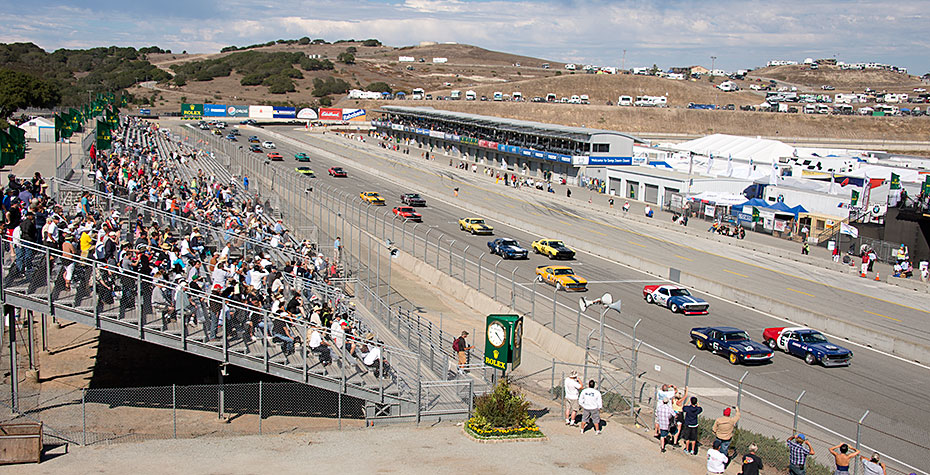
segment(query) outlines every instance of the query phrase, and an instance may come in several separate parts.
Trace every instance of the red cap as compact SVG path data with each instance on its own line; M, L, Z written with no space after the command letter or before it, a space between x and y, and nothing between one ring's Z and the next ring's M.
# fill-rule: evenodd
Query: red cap
M731 409L729 408L725 408L723 412L724 416L730 416L731 412Z

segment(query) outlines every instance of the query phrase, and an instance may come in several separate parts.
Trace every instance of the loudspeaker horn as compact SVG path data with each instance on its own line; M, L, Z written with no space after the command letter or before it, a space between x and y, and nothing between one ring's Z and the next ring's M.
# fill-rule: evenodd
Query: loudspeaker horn
M588 302L584 297L580 297L578 302L580 310L583 312L594 302Z

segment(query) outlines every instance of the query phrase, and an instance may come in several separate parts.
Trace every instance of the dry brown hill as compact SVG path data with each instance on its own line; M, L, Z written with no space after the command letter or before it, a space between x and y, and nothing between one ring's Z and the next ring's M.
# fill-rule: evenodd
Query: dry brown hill
M824 85L834 86L837 91L850 91L861 92L867 88L875 90L886 90L890 92L909 92L914 88L920 86L921 82L918 77L886 70L844 70L837 66L821 65L817 70L812 70L809 65L787 65L767 67L752 71L748 76L766 79L772 79L818 90Z

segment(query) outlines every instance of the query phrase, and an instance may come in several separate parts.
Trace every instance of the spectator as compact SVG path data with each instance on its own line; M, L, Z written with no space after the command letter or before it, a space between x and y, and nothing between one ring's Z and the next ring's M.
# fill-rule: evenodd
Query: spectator
M712 430L715 436L716 440L720 442L720 448L721 452L727 455L729 447L737 421L740 419L740 411L738 407L728 407L723 410L723 416L716 419L713 425ZM735 411L735 415L731 416L732 411Z
M312 353L316 354L321 364L325 367L332 363L332 359L330 349L330 345L327 341L323 340L319 327L315 324L311 324L311 333L308 339L309 348Z
M459 337L453 341L453 351L457 353L458 369L457 368L459 374L465 374L465 370L468 360L468 351L474 348L474 347L467 344L466 338L469 334L467 331L463 331Z
M856 456L860 454L860 450L854 450L849 453L849 447L846 443L842 443L830 448L829 451L834 456L836 468L835 471L835 475L847 475L849 471L850 461L855 461Z
M724 473L729 460L727 456L721 449L721 444L719 440L715 440L713 443L712 448L707 451L707 471L708 475L713 474L715 475Z
M748 453L743 456L742 463L742 475L758 475L763 468L763 463L760 457L756 453L759 447L755 444L750 444L748 448Z
M564 382L564 397L566 405L565 410L566 425L577 425L576 419L579 407L578 401L580 392L583 386L578 375L577 371L572 371Z
M625 213L629 212L630 208L630 204L629 201L626 201L623 206L622 208L624 212Z
M601 422L599 412L602 407L602 396L600 392L596 387L596 383L593 379L588 382L588 387L581 391L579 395L578 404L582 409L581 434L585 432L588 422L593 423L597 434L601 434Z
M865 456L861 456L861 460L864 471L864 475L886 475L886 466L880 459L880 455L876 451L868 460Z
M693 455L697 455L697 444L699 428L699 421L698 417L704 409L698 405L698 398L691 396L689 405L683 406L682 410L685 415L683 425L683 433L681 436L685 441L685 452Z
M669 431L674 433L674 445L679 447L679 443L684 419L683 407L687 400L688 393L688 389L686 386L683 391L676 391L675 395L671 402L672 408L675 414L673 430Z
M814 450L804 434L798 434L787 439L787 444L789 452L789 475L805 475L805 468L807 457L815 454Z
M662 453L666 452L666 441L669 435L669 428L674 417L674 412L671 406L670 400L666 397L663 397L656 411L656 417L659 428L659 442L660 450Z
M658 412L663 400L672 398L676 393L677 388L674 385L664 384L656 391L656 406L654 414L654 437L658 438L660 430L659 425L659 417Z

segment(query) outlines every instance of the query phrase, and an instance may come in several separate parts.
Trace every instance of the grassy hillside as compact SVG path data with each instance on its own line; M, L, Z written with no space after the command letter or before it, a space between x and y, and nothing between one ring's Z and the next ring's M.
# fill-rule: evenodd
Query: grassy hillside
M762 68L751 72L749 76L786 82L818 90L824 85L829 85L835 87L837 91L848 92L852 91L861 92L866 88L871 88L875 90L887 90L891 92L909 92L916 87L920 87L921 82L918 77L891 71L879 70L844 70L836 66L822 65L817 70L811 70L808 65L788 65Z

